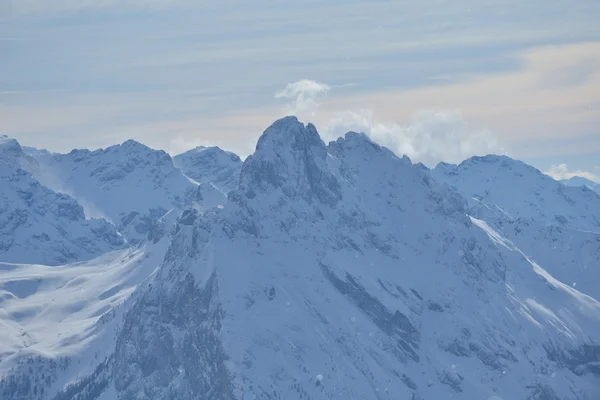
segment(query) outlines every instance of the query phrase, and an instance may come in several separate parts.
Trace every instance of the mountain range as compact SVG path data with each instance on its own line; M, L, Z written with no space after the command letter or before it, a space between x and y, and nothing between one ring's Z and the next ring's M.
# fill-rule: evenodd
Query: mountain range
M433 176L455 188L468 202L470 215L484 220L516 244L531 257L544 266L556 278L595 298L600 300L600 276L596 268L600 265L600 209L598 205L599 195L585 186L574 187L566 186L524 163L504 156L471 157L459 165L440 164L432 172Z
M559 181L566 186L573 186L577 187L584 186L599 193L600 193L600 184L584 177L575 176L568 179L563 179Z
M198 148L174 157L132 141L102 150L56 154L31 148L16 150L17 142L4 137L0 221L13 221L15 212L33 214L41 208L53 212L45 219L32 219L18 231L3 231L3 243L12 240L13 253L0 251L0 398L69 400L164 399L479 399L592 400L600 398L600 195L585 187L567 187L522 162L503 156L474 157L458 165L442 164L431 170L377 144L364 134L352 132L325 145L314 126L288 116L273 123L259 138L254 153L244 160L219 148ZM62 259L57 246L49 246L35 259L25 247L39 248L34 236L62 214L61 201L70 205L67 221L47 233L54 243L80 243L71 238L87 226L92 235L105 227L92 250L81 245L76 256Z
M55 192L44 186L23 168L40 171L36 161L27 157L16 140L0 136L0 223L0 260L21 263L43 263L47 265L54 265L92 258L124 246L124 241L113 225L102 219L86 219L81 205L71 197L65 194Z

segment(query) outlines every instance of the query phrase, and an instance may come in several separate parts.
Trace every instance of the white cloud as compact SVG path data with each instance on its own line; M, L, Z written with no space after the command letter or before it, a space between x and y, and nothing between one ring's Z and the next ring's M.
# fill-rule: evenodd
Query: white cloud
M568 179L575 177L582 177L590 180L596 182L600 182L600 178L596 175L590 172L586 171L578 170L574 171L570 171L566 164L561 164L557 165L552 165L550 169L545 173L550 176L557 180Z
M275 98L284 98L292 101L293 103L286 108L286 114L293 114L303 119L313 117L318 107L317 98L323 96L329 92L331 88L329 85L311 80L304 79L287 85L283 90L279 91L275 94Z
M326 136L333 138L343 135L346 131L353 131L362 132L370 136L374 141L389 148L399 155L407 155L415 162L422 162L427 165L432 166L442 161L457 163L473 155L483 155L491 153L505 153L505 150L490 131L471 128L458 111L433 111L427 110L418 112L408 125L402 125L395 122L381 122L374 120L372 111L366 110L359 111L347 111L336 115L329 123L326 129Z

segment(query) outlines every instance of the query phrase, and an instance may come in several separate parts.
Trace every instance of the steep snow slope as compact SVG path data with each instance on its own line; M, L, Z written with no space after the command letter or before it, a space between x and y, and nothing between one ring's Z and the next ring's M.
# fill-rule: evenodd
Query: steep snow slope
M503 156L472 157L459 165L440 164L432 172L434 177L453 186L469 200L471 214L487 222L516 244L558 279L595 298L600 300L600 196L586 187L567 187L522 162Z
M161 216L172 208L181 208L192 204L198 185L184 176L173 164L171 157L163 151L153 150L131 139L122 144L94 151L84 150L74 150L67 154L57 154L42 152L31 152L38 160L43 169L48 172L42 179L42 183L53 189L70 194L83 205L88 216L104 216L121 228L123 219L131 219L132 212L147 216Z
M0 261L26 263L43 263L53 265L87 259L123 246L124 241L112 225L101 219L86 219L82 207L71 197L53 191L43 186L27 172L16 165L9 163L0 158Z
M443 163L437 166L433 172L434 176L442 178L457 188L472 196L479 196L483 201L491 199L515 218L524 218L536 220L546 224L558 224L596 231L600 229L600 212L598 208L599 196L586 188L576 187L566 187L538 170L520 161L504 156L489 155L482 157L472 157L457 166Z
M164 217L144 242L138 246L108 253L89 261L58 266L31 265L0 263L0 376L5 378L0 385L0 398L5 399L27 398L44 398L44 393L55 392L73 377L82 376L93 371L114 348L115 333L119 328L123 312L127 309L127 300L138 285L149 278L160 264L170 242L167 227L172 225L176 216L171 213Z
M290 117L275 122L260 138L255 153L244 162L239 185L224 206L204 213L188 209L179 219L164 261L150 283L138 288L117 335L115 348L91 373L61 379L73 382L57 395L48 389L41 398L70 399L447 399L596 399L600 394L600 303L557 281L516 246L482 220L468 217L466 203L457 193L432 179L427 172L370 141L363 135L351 133L326 147L313 127ZM28 399L23 380L15 379L0 384L5 394Z
M237 187L242 164L242 162L236 154L222 150L218 147L207 147L201 146L178 155L173 158L173 162L176 167L180 168L185 175L200 183L211 183L225 193L227 193Z
M588 188L597 192L600 193L600 184L597 183L588 179L581 177L576 176L571 178L567 179L560 180L560 182L564 184L566 186L576 186L574 187L584 186L588 187Z

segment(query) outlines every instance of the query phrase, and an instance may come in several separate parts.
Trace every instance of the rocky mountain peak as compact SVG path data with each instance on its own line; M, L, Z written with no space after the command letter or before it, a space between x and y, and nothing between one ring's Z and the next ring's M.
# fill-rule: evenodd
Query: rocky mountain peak
M0 135L0 156L5 157L16 157L24 155L21 147L17 140L9 137L5 135Z
M258 141L255 153L247 158L242 168L240 183L240 189L249 197L253 197L257 191L265 191L273 188L280 189L288 197L301 197L308 201L318 200L324 203L334 204L342 197L337 180L328 170L326 165L327 151L325 144L321 139L314 125L310 124L305 125L298 121L296 117L286 117L276 121L268 128L264 132Z

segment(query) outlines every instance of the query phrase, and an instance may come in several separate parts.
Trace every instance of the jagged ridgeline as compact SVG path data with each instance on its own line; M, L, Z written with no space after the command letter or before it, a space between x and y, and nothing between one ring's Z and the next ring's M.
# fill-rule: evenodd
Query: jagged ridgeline
M519 242L496 212L487 215L458 184L451 186L431 171L372 142L366 135L352 132L326 146L312 124L304 125L292 116L276 121L260 137L255 152L242 163L238 178L231 179L232 166L221 181L231 185L226 200L215 207L190 207L179 212L159 240L142 240L140 249L154 249L164 243L164 249L150 274L88 329L97 336L71 349L66 369L39 366L31 374L25 367L35 352L10 355L23 361L3 373L0 394L11 399L109 400L124 399L378 399L568 399L600 399L600 303L553 277L553 267L529 255L531 241ZM557 219L530 212L528 218L549 228ZM502 197L488 197L484 204L517 214L500 204ZM219 175L212 168L209 174L198 173L192 180ZM600 203L598 196L586 198L586 207ZM194 168L190 160L180 163L181 168ZM567 218L573 224L585 218ZM494 173L504 177L502 167Z

